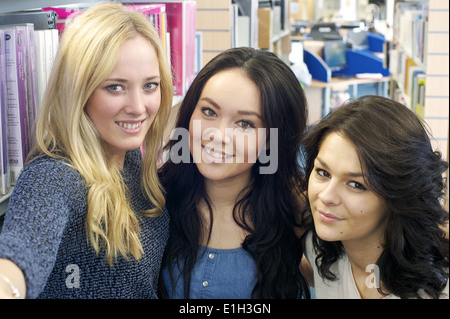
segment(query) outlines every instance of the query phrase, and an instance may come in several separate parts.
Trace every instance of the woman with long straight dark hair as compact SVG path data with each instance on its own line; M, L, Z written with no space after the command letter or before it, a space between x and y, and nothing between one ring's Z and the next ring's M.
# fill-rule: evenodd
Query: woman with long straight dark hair
M166 202L171 218L171 234L163 262L162 283L162 296L171 298L309 298L308 288L299 271L302 248L298 233L303 223L301 192L304 188L303 175L298 163L300 146L306 125L307 106L303 90L290 68L274 54L250 48L235 48L221 53L204 67L193 82L180 107L176 124L177 130L166 148L169 158L160 171L160 176L167 193Z
M445 180L442 175L449 167L438 151L433 150L426 128L415 114L400 103L378 96L364 96L336 109L312 128L305 139L306 168L305 173L309 180L307 189L310 211L313 218L312 232L306 236L306 256L314 271L315 293L318 298L448 298L449 241L445 231L448 226L448 213L443 207Z

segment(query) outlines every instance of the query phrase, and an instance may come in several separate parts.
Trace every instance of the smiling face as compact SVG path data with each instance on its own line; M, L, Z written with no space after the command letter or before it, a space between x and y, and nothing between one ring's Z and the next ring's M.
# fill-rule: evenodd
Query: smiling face
M251 80L241 70L234 68L217 73L208 80L204 87L190 120L189 129L191 144L191 153L201 174L207 179L214 180L221 180L243 178L244 183L250 179L251 169L259 154L259 148L265 140L259 129L263 129L259 91L255 83Z
M385 219L387 212L385 201L368 188L364 179L360 161L354 144L340 134L332 132L324 138L314 163L314 167L309 178L308 194L316 231L319 237L327 241L337 241L357 243L361 245L379 243L383 238L385 226Z
M105 143L107 153L110 159L122 166L126 151L138 148L142 144L159 108L161 103L159 63L156 53L152 45L142 36L139 35L125 41L120 49L118 61L112 73L94 91L86 104L85 111L98 131L101 138Z

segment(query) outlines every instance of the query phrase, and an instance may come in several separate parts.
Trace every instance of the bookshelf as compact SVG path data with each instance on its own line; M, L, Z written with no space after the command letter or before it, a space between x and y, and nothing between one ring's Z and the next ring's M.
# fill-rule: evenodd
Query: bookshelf
M174 82L174 106L181 99L194 77L194 73L185 74L185 70L196 65L196 71L219 53L231 47L245 45L273 51L287 60L290 50L289 11L289 0L278 1L280 6L271 8L271 21L266 22L271 24L268 45L258 46L258 34L261 28L266 28L265 21L258 25L258 0L197 0L136 0L134 1L120 1L124 3L137 5L142 4L166 4L166 9L181 3L191 2L197 6L189 14L190 25L194 26L195 36L179 45L180 50L184 50L188 47L194 47L195 42L197 46L187 60L183 57L183 61L174 65L174 46L172 42L175 36L170 36L171 61L176 75L182 74L182 90L178 92ZM102 2L101 0L86 0L82 1L72 0L25 0L21 1L9 0L3 0L0 9L0 14L40 11L47 7L62 7L67 6L75 10ZM10 193L6 192L6 194L0 195L0 216L6 209ZM283 6L284 22L284 27L275 28L283 17L280 10ZM182 34L187 27L178 24L174 29L183 30ZM167 20L173 18L167 10ZM245 11L238 14L238 6ZM238 34L241 42L237 42ZM247 37L248 43L243 42ZM170 29L170 20L167 25ZM178 72L177 66L182 71ZM56 31L56 40L58 36Z
M390 57L393 79L391 87L391 97L403 103L417 113L426 123L432 136L432 145L435 150L439 150L448 162L449 150L449 2L442 0L429 0L427 1L418 1L396 2L394 13L394 30L393 47ZM414 92L414 72L421 73L420 77L424 88L416 98L413 96L419 92ZM449 185L448 180L449 172L446 171L447 184L445 209L449 209ZM416 30L407 29L418 25L423 21L422 33L417 34ZM418 37L422 37L423 48L413 41ZM414 37L408 37L408 31L412 33ZM419 5L419 10L413 6Z
M231 48L232 42L232 25L231 21L232 17L232 9L231 0L217 0L213 1L207 0L196 0L197 9L196 14L196 30L201 34L202 40L202 46L200 50L202 51L201 67L222 51Z
M258 8L258 46L259 48L271 51L276 54L286 62L289 62L289 54L291 50L291 33L289 20L290 14L289 15L290 1L284 0L279 2L280 5L278 5L271 7L262 7Z
M73 11L77 11L82 8L91 6L102 1L51 0L31 1L2 1L0 13L0 31L1 39L6 39L0 43L0 87L1 123L0 138L2 142L0 150L1 175L0 186L0 217L6 211L11 193L18 175L23 167L26 155L31 148L33 134L30 128L34 125L35 117L39 110L41 88L45 89L47 79L59 41L58 31L61 32L65 18ZM130 6L129 10L139 10L151 20L160 34L163 45L166 49L171 62L174 75L174 103L184 95L195 75L194 63L195 57L195 1L179 0L151 1L121 1ZM12 27L8 24L31 22L38 21L39 29L31 24ZM51 18L47 16L46 8L50 8L57 12L57 17L52 11ZM40 19L30 19L38 14ZM24 17L26 20L19 20L18 16ZM171 38L165 31L172 32ZM10 101L16 101L13 108ZM9 97L16 96L15 100ZM6 96L8 94L8 107Z
M284 0L280 1L280 5L272 8L259 8L259 0L196 0L197 6L197 31L201 32L203 45L202 52L202 60L203 66L214 57L221 52L232 47L247 46L271 51L287 62L291 47L289 16L290 0Z
M427 1L396 2L394 13L394 29L393 48L390 54L390 67L393 79L391 87L391 97L401 102L416 112L427 124L431 131L433 147L441 151L444 157L448 160L449 120L449 2L441 0L431 0ZM414 80L414 75L421 73L425 86L423 92L415 91Z

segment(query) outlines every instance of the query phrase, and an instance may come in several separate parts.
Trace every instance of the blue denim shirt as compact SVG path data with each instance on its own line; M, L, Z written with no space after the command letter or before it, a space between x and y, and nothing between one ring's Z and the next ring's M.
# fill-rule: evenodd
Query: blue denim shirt
M257 276L256 263L250 254L242 248L228 249L217 249L206 247L199 247L197 262L192 272L190 291L190 298L195 299L252 299L252 292L257 280ZM163 270L162 279L170 299L184 299L184 285L182 277L176 282L175 293L172 289L172 285L167 267ZM176 266L174 272L174 278L178 278L180 271Z

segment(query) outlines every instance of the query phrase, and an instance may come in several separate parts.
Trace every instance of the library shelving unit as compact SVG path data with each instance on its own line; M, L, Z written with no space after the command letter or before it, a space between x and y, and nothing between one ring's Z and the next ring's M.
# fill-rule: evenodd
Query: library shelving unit
M195 0L197 4L197 31L202 33L202 61L203 65L221 52L232 47L247 46L271 51L287 62L291 47L289 16L290 0L284 0L280 1L280 6L277 5L270 8L259 8L259 0Z
M170 54L173 70L176 76L174 78L174 102L178 96L184 95L187 88L192 81L195 75L194 71L195 49L194 45L195 39L195 1L171 0L155 1L149 0L143 1L135 0L133 1L120 1L129 5L140 4L165 4L164 15L167 11L167 16L169 19L167 26L173 30L181 30L182 32L175 33L170 39L171 54ZM40 11L44 8L50 7L55 8L69 6L75 10L79 7L87 7L104 1L53 0L44 0L36 1L26 0L22 1L6 0L2 0L0 8L0 14L5 14L5 19L12 16L15 13ZM11 191L3 195L3 190L0 196L0 217L6 211ZM46 64L51 65L52 59L51 55L47 51L46 56L51 57L45 60ZM36 76L37 83L45 83L45 79ZM51 36L58 43L58 32L53 32L57 37ZM16 175L13 175L11 189L13 186ZM61 15L59 18L64 20L66 16ZM60 21L56 20L57 28ZM40 50L36 46L36 52ZM19 21L22 22L33 22L31 21ZM55 29L47 31L58 31ZM161 24L157 26L161 29ZM12 19L2 21L11 21ZM27 63L32 64L29 60ZM182 5L178 4L182 1ZM159 11L159 14L164 11Z
M269 13L269 20L258 23L259 0L191 0L196 2L196 15L195 24L197 43L196 52L200 53L190 61L186 61L185 65L196 65L196 70L202 67L217 54L232 47L244 45L273 51L287 62L290 51L289 5L291 0L282 0L277 2L280 6L274 4L271 8L263 10ZM0 14L24 11L33 11L48 7L55 7L72 5L82 7L90 6L106 0L25 0L21 1L9 0L1 0ZM171 3L190 0L133 0L120 2L135 4L154 3ZM0 217L4 212L8 204L9 193L0 197ZM266 44L260 45L258 41L258 35L263 28L262 39L268 39ZM182 94L174 97L174 106L182 99ZM278 27L281 19L282 28ZM270 25L270 29L266 28Z
M290 16L289 12L290 6L290 1L286 0L279 1L280 6L268 7L260 7L257 12L258 20L258 47L262 49L268 50L273 52L286 62L289 62L289 54L291 51L291 33L289 20Z
M391 97L402 102L408 107L417 112L424 120L430 128L434 148L440 150L448 160L449 120L449 2L441 0L429 0L427 1L409 1L396 3L395 10L393 46L390 57L390 67L393 80L391 88ZM423 81L424 87L420 92L420 86L414 86L415 80L420 77Z
M430 0L426 1L415 1L397 2L395 6L394 32L393 47L390 58L392 75L391 97L402 102L417 113L426 123L429 128L432 138L433 148L440 151L448 162L449 150L449 2L442 0ZM446 207L448 211L449 189L449 184L447 180Z

